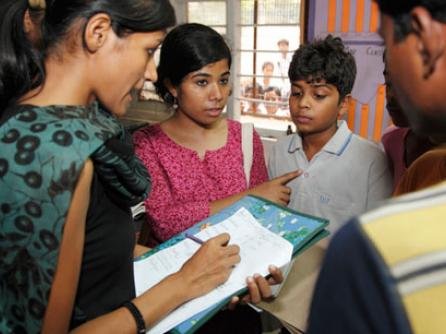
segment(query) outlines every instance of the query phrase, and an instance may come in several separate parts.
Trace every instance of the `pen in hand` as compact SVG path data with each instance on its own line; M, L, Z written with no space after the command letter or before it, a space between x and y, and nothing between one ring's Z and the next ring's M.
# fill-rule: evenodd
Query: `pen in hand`
M188 233L187 234L186 232L185 237L192 240L197 243L201 245L205 242L204 241L193 235Z

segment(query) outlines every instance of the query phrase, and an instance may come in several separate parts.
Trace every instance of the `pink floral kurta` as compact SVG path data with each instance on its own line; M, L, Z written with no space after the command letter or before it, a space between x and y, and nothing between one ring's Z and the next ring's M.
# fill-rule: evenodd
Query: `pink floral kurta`
M152 189L148 198L145 203L148 216L148 223L152 224L151 229L158 240L163 241L168 239L209 216L210 211L209 206L210 202L230 196L246 190L246 181L243 166L243 157L241 145L241 124L235 121L228 120L228 137L226 145L214 151L207 151L203 160L200 159L195 151L179 145L169 138L157 124L143 129L135 133L134 137L136 153L148 168L152 181ZM263 148L258 134L254 132L253 147L253 162L250 178L250 188L268 180L268 176L263 153Z

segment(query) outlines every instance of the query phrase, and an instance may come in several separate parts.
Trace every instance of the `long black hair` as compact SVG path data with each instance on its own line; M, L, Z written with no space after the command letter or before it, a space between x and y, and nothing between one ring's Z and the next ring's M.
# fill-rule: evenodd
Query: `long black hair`
M1 0L0 18L0 112L9 104L15 102L27 92L43 83L45 76L44 68L42 59L67 36L69 30L74 22L79 19L84 19L84 30L89 19L96 14L104 13L110 16L114 32L119 36L134 32L147 32L165 29L176 24L174 10L168 0L127 0L123 1L103 0L46 0L46 7L41 29L42 41L42 58L32 46L24 31L23 22L24 14L28 6L28 0Z
M19 97L36 86L37 73L43 73L43 68L40 59L38 51L32 47L30 40L26 37L23 21L26 10L30 10L30 17L33 10L29 9L27 0L2 0L0 6L0 105L0 112L3 110L11 99Z
M158 79L155 84L158 95L168 104L172 105L174 101L173 97L168 90L166 86L166 79L174 86L178 86L187 74L196 71L209 64L225 59L227 59L229 68L231 65L231 52L223 37L219 33L207 26L195 23L187 23L178 26L168 33L161 47L160 60L157 70L158 75Z

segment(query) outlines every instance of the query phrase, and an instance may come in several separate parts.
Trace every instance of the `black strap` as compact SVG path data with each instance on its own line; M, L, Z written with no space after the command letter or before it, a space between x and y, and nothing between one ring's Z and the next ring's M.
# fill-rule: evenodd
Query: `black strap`
M123 307L127 308L133 316L135 320L137 327L137 334L142 334L146 333L146 328L144 319L142 315L138 309L134 304L133 302L129 301L128 301L123 304Z

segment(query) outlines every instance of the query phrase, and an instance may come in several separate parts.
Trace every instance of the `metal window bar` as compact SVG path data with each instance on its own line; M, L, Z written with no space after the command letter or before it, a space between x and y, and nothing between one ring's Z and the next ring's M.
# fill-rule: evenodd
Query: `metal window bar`
M285 23L273 23L263 24L259 23L255 24L240 24L237 26L242 27L261 27L276 26L280 26L278 27L285 26L300 26L300 23L298 22L289 22Z
M246 52L263 53L274 53L278 54L281 52L276 50L257 49L236 49L237 52ZM295 51L288 51L288 53L292 53Z
M258 74L247 74L237 73L239 74L235 74L239 77L256 78L264 78L266 77L276 79L283 79L283 77L281 76L275 76L277 75L270 76L266 76Z
M271 105L286 106L284 107L288 106L288 103L286 102L280 102L268 100L260 99L256 98L252 98L240 96L241 97L235 97L235 99L239 101L243 101L257 103L261 103Z

